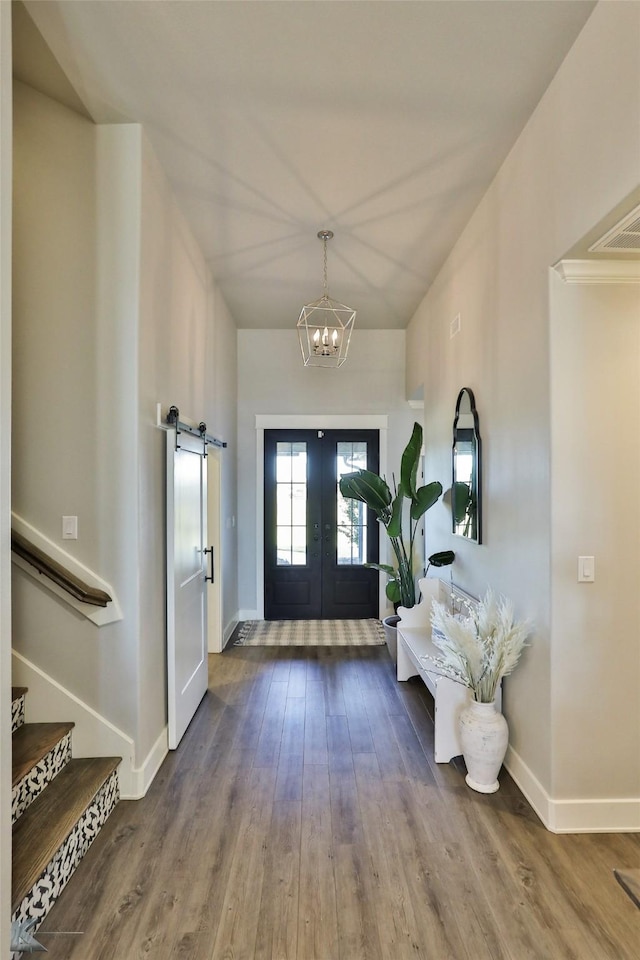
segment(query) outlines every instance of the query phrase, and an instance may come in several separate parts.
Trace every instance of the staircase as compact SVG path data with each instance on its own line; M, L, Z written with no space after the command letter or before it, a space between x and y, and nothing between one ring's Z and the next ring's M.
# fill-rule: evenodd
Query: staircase
M34 930L46 916L116 804L119 796L117 768L120 761L119 757L71 759L71 723L25 723L26 687L13 687L12 692L13 789L12 796L13 845L12 880L12 924L35 920Z

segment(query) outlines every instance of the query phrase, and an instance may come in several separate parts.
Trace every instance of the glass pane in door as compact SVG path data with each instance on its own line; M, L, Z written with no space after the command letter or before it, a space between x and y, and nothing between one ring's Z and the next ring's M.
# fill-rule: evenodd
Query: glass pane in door
M347 442L339 441L336 446L337 467L336 471L337 481L337 565L360 565L365 564L367 553L366 507L361 501L343 498L339 488L339 479L344 474L367 468L367 441Z
M276 561L278 566L296 566L305 565L307 561L306 525L307 505L307 445L303 442L277 442L276 448Z

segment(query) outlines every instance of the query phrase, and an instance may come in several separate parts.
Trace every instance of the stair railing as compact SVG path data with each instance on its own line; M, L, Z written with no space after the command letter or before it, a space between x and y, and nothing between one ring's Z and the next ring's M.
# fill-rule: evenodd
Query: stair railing
M112 597L106 592L87 584L60 564L48 556L41 550L20 534L12 529L11 542L12 552L37 569L39 573L47 577L67 592L77 600L94 606L105 607L112 601Z

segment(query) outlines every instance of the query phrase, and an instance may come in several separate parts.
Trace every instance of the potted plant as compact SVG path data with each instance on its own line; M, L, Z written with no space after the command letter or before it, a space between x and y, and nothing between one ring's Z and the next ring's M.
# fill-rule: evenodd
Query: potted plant
M410 608L417 603L414 543L419 522L430 507L434 505L442 494L442 486L437 480L417 488L416 483L423 436L422 427L415 421L411 437L402 454L400 468L400 481L397 485L393 476L393 491L389 486L385 478L366 469L361 469L342 476L339 484L342 495L346 498L358 500L366 504L386 530L395 558L395 565L372 563L365 564L387 574L386 594L396 610L399 605ZM444 551L430 556L429 563L435 566L443 566L452 563L455 555L452 551ZM385 619L385 628L393 625L390 617Z
M467 769L466 783L478 792L493 793L499 788L497 776L505 756L508 743L508 726L505 718L496 708L496 694L503 677L509 675L518 663L531 628L530 621L514 621L513 603L504 598L497 599L492 590L488 590L484 598L475 606L469 605L467 617L452 613L441 603L433 601L431 618L433 645L441 651L441 656L424 656L428 669L462 684L469 689L471 698L460 714L460 740Z

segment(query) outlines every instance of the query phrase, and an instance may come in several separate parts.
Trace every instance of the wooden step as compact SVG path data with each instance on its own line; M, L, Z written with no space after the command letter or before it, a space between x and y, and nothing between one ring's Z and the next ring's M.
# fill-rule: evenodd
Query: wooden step
M74 723L38 723L36 724L22 724L12 735L12 820L16 820L59 773L71 758L71 733Z
M29 898L37 905L38 916L45 916L118 800L117 767L121 758L100 758L72 759L13 825L12 914L19 920L29 916Z
M11 690L12 692L12 701L19 699L27 693L28 687L12 686Z
M14 735L12 741L12 781L13 787L34 767L46 757L60 741L64 739L73 728L74 724L69 722L59 723L42 723L24 724Z

